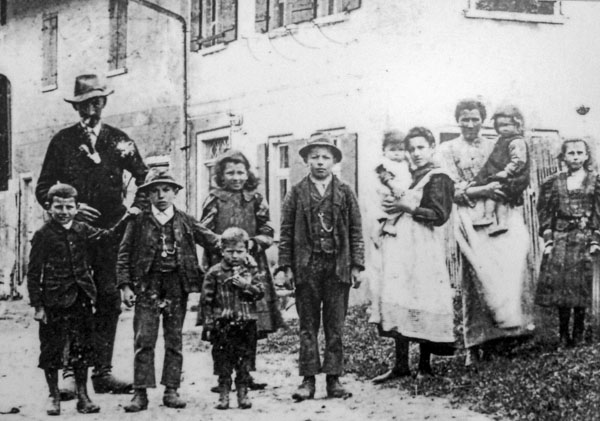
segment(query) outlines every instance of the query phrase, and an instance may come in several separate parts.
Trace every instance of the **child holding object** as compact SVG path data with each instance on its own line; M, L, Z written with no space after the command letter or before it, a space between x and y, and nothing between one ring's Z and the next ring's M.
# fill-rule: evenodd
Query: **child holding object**
M201 304L204 317L203 337L213 343L214 370L218 376L220 398L216 409L229 409L229 396L232 381L231 376L234 368L236 372L235 384L237 392L238 406L245 410L252 406L247 394L250 380L250 371L254 356L252 352L256 335L258 317L256 303L264 294L264 285L256 264L249 254L249 235L243 230L235 227L226 229L221 236L221 252L223 256L221 262L210 268L203 284Z

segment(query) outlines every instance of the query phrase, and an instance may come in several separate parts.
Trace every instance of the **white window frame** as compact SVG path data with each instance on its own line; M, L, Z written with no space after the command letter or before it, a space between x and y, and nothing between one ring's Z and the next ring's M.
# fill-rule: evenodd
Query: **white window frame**
M545 0L539 0L542 1L551 1L554 5L554 14L550 15L546 15L529 13L523 13L499 11L489 11L477 9L476 6L477 0L468 0L468 7L463 11L466 18L496 20L535 23L560 24L564 24L566 20L565 16L562 13L562 8L561 1Z
M214 166L216 162L216 156L210 159L206 158L208 145L213 141L224 138L228 138L228 146L230 149L232 140L231 131L230 127L196 133L196 164L197 162L196 174L197 204L197 215L201 215L203 203L209 192L210 182L210 168Z
M291 158L289 155L289 143L295 139L292 134L279 135L269 136L267 142L269 150L269 175L267 180L269 189L269 202L271 217L271 221L274 221L275 235L275 240L279 240L279 223L281 216L281 208L283 204L283 199L281 196L280 184L284 179L287 183L287 191L289 192L292 186L290 184L290 169ZM288 168L281 168L280 164L281 160L281 151L284 146L288 148Z

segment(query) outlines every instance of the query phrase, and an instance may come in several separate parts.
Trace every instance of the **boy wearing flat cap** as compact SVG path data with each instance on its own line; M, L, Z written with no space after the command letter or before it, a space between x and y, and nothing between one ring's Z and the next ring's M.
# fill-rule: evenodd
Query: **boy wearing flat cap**
M189 292L199 292L200 285L199 266L195 247L196 243L210 250L217 247L219 239L216 235L189 215L175 208L173 203L178 192L182 187L165 169L154 168L149 171L144 184L138 188L146 193L152 205L129 222L119 248L117 267L117 283L122 292L123 302L130 307L135 303L134 326L135 337L134 378L134 396L130 404L124 407L125 412L137 412L147 409L148 401L146 389L155 387L154 352L161 314L162 316L165 345L165 355L161 382L165 387L163 402L166 407L182 408L187 405L178 395L177 390L180 386L182 363L182 328L186 310L187 300Z
M360 286L359 274L364 268L364 245L362 236L361 217L356 197L351 188L331 173L333 166L342 159L342 153L327 134L314 133L299 153L309 168L309 174L291 189L285 199L282 209L281 228L279 248L279 270L285 271L287 282L295 287L296 303L300 326L299 374L304 377L302 383L291 397L298 401L313 398L315 393L315 374L326 373L327 396L331 398L343 398L352 395L339 383L339 377L343 372L343 327L348 305L349 291L351 285L356 288ZM326 342L323 365L319 357L318 334L322 317Z

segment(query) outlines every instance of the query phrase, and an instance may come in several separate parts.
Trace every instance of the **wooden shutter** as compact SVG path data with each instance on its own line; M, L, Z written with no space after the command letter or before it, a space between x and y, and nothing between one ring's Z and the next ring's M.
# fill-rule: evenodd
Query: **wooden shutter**
M260 33L264 33L268 32L269 28L269 0L256 0L255 5L255 32Z
M128 0L109 0L110 31L109 70L114 70L124 68L126 67L127 45L127 31L128 9Z
M201 37L201 33L202 11L202 0L191 0L190 17L190 51L198 51L199 47L198 41Z
M308 170L307 166L302 158L299 154L299 150L307 143L306 139L297 139L289 142L289 163L290 167L289 174L289 180L288 191L296 184L304 178L308 174Z
M354 10L355 10L361 7L361 0L342 0L338 2L338 8L339 8L338 12L348 12Z
M6 25L7 21L7 0L0 0L0 25Z
M0 74L0 191L6 191L8 188L8 182L11 175L11 144L10 121L10 85L8 79L4 76Z
M336 144L342 152L343 158L340 164L340 178L354 189L356 194L358 191L357 162L357 133L350 133L348 134L341 135L336 138Z
M237 39L237 0L220 0L220 8L218 17L218 21L220 24L220 32L224 35L217 41L227 43Z
M292 23L294 24L309 21L316 17L316 4L315 0L288 0L286 6L287 9L289 9L289 20L285 20L285 24Z
M42 27L43 35L43 66L42 87L56 85L57 81L57 13L46 15L43 19L43 29Z
M284 25L285 19L285 9L286 0L269 0L269 17L268 30L272 30L280 27Z

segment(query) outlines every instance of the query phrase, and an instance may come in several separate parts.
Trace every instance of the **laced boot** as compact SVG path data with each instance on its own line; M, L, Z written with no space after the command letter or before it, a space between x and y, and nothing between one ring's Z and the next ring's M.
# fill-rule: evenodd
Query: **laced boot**
M177 389L172 387L166 387L163 397L163 403L166 407L173 408L178 408L178 409L186 407L186 402L180 398L179 394L177 393Z
M335 375L326 375L326 382L327 394L329 398L347 398L352 396L352 394L344 388L341 384L339 380L339 376Z
M315 384L315 376L305 376L301 384L293 394L292 393L292 398L297 401L301 401L314 398L315 390L316 389Z
M244 384L237 382L236 383L236 389L237 395L238 407L242 409L248 409L252 407L252 404L248 396L248 387L244 382Z
M50 394L46 405L46 409L47 415L54 416L60 415L60 394L58 386L58 371L53 369L45 369L45 375L46 379L49 389Z
M219 384L219 401L215 408L220 410L224 410L229 409L229 396L231 389L231 380L224 380L220 379Z
M134 395L130 404L124 407L124 411L132 413L139 412L147 409L148 405L148 401L147 392L145 388L135 388L134 391Z
M127 382L119 379L114 376L110 371L106 371L101 373L95 374L92 377L92 384L94 388L95 393L100 394L108 393L119 394L129 394L133 391L133 386L131 382Z
M78 412L84 414L97 413L100 411L100 407L92 402L88 395L87 388L87 368L80 369L75 369L75 377L77 396L77 405L76 407Z

